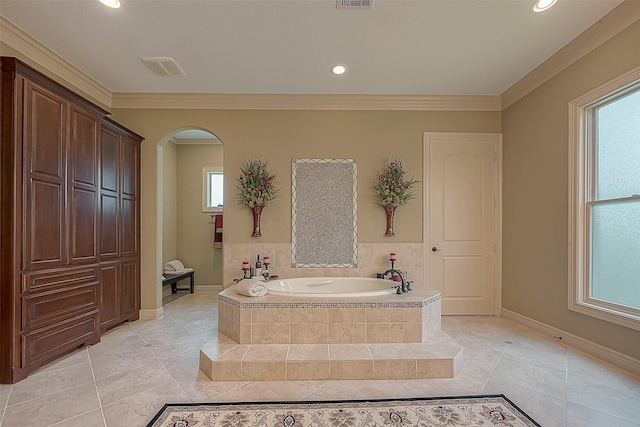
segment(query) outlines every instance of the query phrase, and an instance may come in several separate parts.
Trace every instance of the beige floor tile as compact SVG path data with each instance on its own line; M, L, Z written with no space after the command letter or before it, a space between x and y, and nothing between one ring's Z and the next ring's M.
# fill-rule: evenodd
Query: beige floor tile
M161 408L166 403L179 403L192 402L189 397L172 379L170 381L129 396L125 399L122 399L107 405L103 406L104 415L107 427L132 426L141 426L146 425Z
M8 400L8 407L27 401L55 393L81 385L89 384L93 385L93 377L89 361L74 365L52 370L44 370L25 379L15 384L14 385Z
M326 344L306 344L308 345L290 344L287 356L288 361L328 361L329 359L329 346Z
M149 364L157 362L156 356L150 348L142 347L130 351L126 351L110 357L99 358L92 362L92 366L95 378L99 379L122 372L123 372Z
M210 372L204 372L212 381L238 381L242 380L242 361L217 361L212 363L210 370Z
M132 335L127 335L118 339L104 340L88 348L89 353L89 357L93 360L103 357L115 356L124 351L128 351L137 348L141 348L145 346L145 342L137 333Z
M44 372L53 371L58 369L72 366L76 366L89 361L89 355L86 347L76 350L44 366L36 370L29 375L32 376L37 375Z
M173 378L158 360L156 363L147 365L100 379L95 380L102 405L107 405L116 401L127 398L141 392L173 381Z
M28 420L29 427L49 426L99 408L100 404L94 383L86 383L77 386L29 400L16 405L7 407L2 422L3 425L10 426L23 426Z
M364 344L329 344L329 351L331 360L358 360L373 359L368 345Z
M270 401L278 400L278 396L262 384L262 382L246 382L241 386L233 389L223 394L216 395L216 401L221 402L225 402Z
M267 344L265 345L251 345L244 356L243 361L280 361L285 362L289 348L289 345L285 344Z
M415 359L380 360L374 360L374 379L382 380L393 379L412 379L416 378L417 368L417 364Z
M520 408L535 419L541 425L547 427L566 427L566 405L564 399L556 398L544 392L533 390L515 383L503 383L500 387L496 387L495 384L489 385L484 390L485 393L498 393L503 394ZM499 388L500 392L495 390Z
M330 400L353 399L366 399L367 396L360 391L338 381L327 382L327 383L310 393L304 396L301 400L310 401L325 401Z
M250 347L250 345L246 344L242 344L238 345L235 345L231 348L218 354L215 360L220 361L242 361Z
M347 379L357 379L370 380L374 378L373 371L374 363L373 365L373 360L332 360L330 363L330 378L334 380Z
M370 380L364 381L341 381L340 384L357 390L369 399L383 399L392 397L409 382L406 380L386 380L384 381Z
M615 369L606 366L594 360L576 353L568 355L567 394L567 401L576 404L629 421L636 422L640 419L640 388L637 378Z
M280 361L251 361L247 362L243 361L241 367L241 379L248 381L281 381L286 379L286 369L285 360Z
M247 383L246 381L211 381L202 374L200 374L197 379L193 380L190 384L181 383L181 387L193 402L212 402L221 401L223 396L226 396L235 389L238 388Z
M564 400L567 392L565 368L558 367L540 362L533 358L524 356L503 355L495 370L487 384L494 392L499 392L500 388L510 384L555 398Z
M286 366L286 379L294 381L307 380L321 380L329 377L330 369L330 364L328 360L322 361L313 360L291 361L287 361Z
M102 427L106 426L102 410L101 409L97 409L91 411L69 419L63 421L54 425L54 427L89 427L87 426L96 427Z
M262 383L263 386L273 393L278 396L277 400L288 401L294 401L301 400L306 395L316 390L328 382L325 380L313 380L311 381L271 381Z
M405 344L396 343L398 344L368 344L371 353L374 359L415 359L414 355Z
M200 347L207 347L239 375L241 362L249 350L249 345L226 344L231 339L216 332L216 292L198 292L182 295L165 306L165 316L155 320L143 320L122 325L103 335L101 342L86 349L81 349L40 369L16 385L0 385L0 407L8 404L2 426L24 425L24 414L34 415L29 427L43 425L104 427L100 402L108 426L145 425L164 403L183 401L193 402L366 399L401 397L430 397L492 393L503 393L544 426L593 427L630 427L640 425L640 379L569 349L560 343L506 319L491 317L466 317L446 316L442 318L442 330L463 347L463 367L454 379L394 380L393 368L401 367L411 346L387 347L370 347L366 344L325 344L303 350L283 344L281 350L253 350L252 355L260 362L269 363L269 358L290 356L302 363L328 353L330 374L337 380L281 381L211 381L199 369ZM379 380L344 380L348 374L357 372L373 374L372 352L389 358L388 372ZM440 341L435 348L424 348L425 352L441 353L448 344Z
M569 402L567 405L567 427L636 427L640 426L640 420L638 423L622 419L582 406Z

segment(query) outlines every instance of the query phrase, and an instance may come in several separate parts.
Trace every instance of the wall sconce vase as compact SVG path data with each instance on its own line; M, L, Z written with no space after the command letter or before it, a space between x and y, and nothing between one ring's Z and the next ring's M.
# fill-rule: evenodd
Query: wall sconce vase
M264 206L261 206L257 205L252 208L253 210L253 230L252 237L261 237L260 223L261 217L261 213Z
M384 208L385 208L386 216L386 231L385 236L393 236L395 235L393 227L394 217L396 209L396 206L390 205L385 205Z

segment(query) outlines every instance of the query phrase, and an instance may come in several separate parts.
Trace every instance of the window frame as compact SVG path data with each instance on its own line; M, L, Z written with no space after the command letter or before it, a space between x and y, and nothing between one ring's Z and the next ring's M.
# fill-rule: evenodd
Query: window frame
M209 195L210 191L209 182L209 174L215 174L224 175L222 167L203 167L202 197L202 212L213 213L219 213L223 212L223 207L213 206L209 206Z
M636 330L640 330L640 310L590 297L591 229L591 206L606 202L595 200L596 177L594 164L596 157L595 131L597 124L595 118L595 109L627 94L640 90L640 67L625 74L574 100L569 103L569 244L569 266L568 277L569 291L568 306L569 310L577 312ZM640 199L640 195L614 199L618 201Z

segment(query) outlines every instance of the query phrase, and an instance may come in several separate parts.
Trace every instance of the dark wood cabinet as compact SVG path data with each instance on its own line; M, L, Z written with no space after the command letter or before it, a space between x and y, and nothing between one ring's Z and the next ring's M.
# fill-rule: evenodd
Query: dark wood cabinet
M102 122L100 157L101 184L100 188L101 198L101 236L100 253L102 274L105 279L101 291L102 305L101 328L105 330L124 321L138 319L140 306L139 259L139 221L140 216L139 203L140 145L142 138L108 119Z
M2 57L1 62L0 122L2 126L0 153L0 247L0 383L17 382L42 365L79 346L98 342L103 331L124 321L137 319L140 307L139 228L139 185L141 137L105 117L105 111L15 59Z

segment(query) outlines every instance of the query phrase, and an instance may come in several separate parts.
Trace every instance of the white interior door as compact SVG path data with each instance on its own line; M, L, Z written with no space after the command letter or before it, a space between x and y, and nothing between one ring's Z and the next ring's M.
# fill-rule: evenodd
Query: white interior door
M500 217L500 164L501 134L425 133L425 228L426 264L425 283L442 293L442 314L497 314L500 306L500 259L499 255Z

